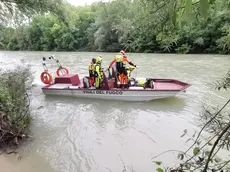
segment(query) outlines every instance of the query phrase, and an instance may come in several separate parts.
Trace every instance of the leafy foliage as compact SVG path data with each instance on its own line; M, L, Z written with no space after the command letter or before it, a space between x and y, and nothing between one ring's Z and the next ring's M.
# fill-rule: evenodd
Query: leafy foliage
M26 133L31 120L30 116L29 109L30 102L28 92L30 90L31 86L30 86L33 78L29 68L27 67L19 67L12 71L1 71L0 80L0 149L4 149L13 144L18 144L18 141L27 137Z
M13 28L5 26L0 29L0 48L7 50L18 50L73 51L77 50L92 51L117 51L123 48L132 52L155 52L178 53L221 53L225 54L230 52L230 31L229 27L230 19L230 5L229 1L221 1L217 3L216 1L200 0L194 2L191 0L167 0L163 1L159 0L116 0L109 2L100 2L94 3L90 6L78 7L73 6L67 3L58 3L62 0L54 1L46 1L44 10L52 11L49 9L58 4L58 8L51 9L60 9L53 14L48 13L44 15L39 11L37 16L33 15L29 23L18 22L17 28ZM25 10L30 8L25 5Z
M156 163L159 161L153 161L159 166L156 170L157 171L162 170L166 172L178 172L197 171L211 171L209 172L214 171L229 170L230 168L229 164L230 162L229 160L225 160L220 158L218 154L220 150L220 148L218 145L217 149L214 149L214 144L207 144L209 143L215 139L217 137L211 137L207 139L209 140L203 140L200 142L196 142L196 138L195 140L193 136L186 135L191 138L190 139L190 140L195 142L195 146L192 151L192 156L187 152L188 150L185 152L179 152L177 157L180 161L179 165L174 165L177 167L169 168L170 167L164 168L165 169L159 167L164 164L162 163ZM208 161L208 164L207 169L205 168L207 164ZM223 138L223 140L225 139L227 138ZM169 152L171 151L166 151Z
M29 103L28 95L28 91L31 87L32 79L32 75L28 67L24 68L23 67L19 67L13 71L9 71L1 72L0 81L0 111L2 111L9 115L12 121L10 122L16 122L21 116L24 112L29 113L25 111L26 107ZM27 117L27 114L23 114L26 115Z
M0 21L1 25L0 26L3 24L9 25L10 23L13 24L13 18L17 25L18 24L21 22L23 22L24 19L28 19L27 17L31 18L32 17L37 14L41 14L45 12L51 12L58 15L61 18L59 19L64 19L64 14L60 6L64 2L61 0L41 0L37 1L31 0L19 0L21 1L15 0L1 0L0 5L0 12L1 10L0 17Z

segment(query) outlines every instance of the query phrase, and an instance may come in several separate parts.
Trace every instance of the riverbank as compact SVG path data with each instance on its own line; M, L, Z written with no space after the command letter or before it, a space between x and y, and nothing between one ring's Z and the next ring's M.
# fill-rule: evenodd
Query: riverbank
M112 51L108 52L104 51L78 51L65 51L67 50L59 51L48 51L30 50L0 50L0 52L7 52L24 53L31 53L35 52L36 53L40 53L42 55L43 53L46 54L52 55L56 53L88 53L92 54L94 53L98 55L99 54L113 54L115 55L119 53L119 51ZM181 55L187 55L185 56L192 55L190 56L195 55L201 56L210 55L227 56L229 56L229 54L224 53L220 54L216 53L189 53L185 54L177 53L170 52L172 53L166 52L162 52L164 53L158 52L146 52L148 53L142 52L134 52L126 51L126 55L137 54L144 54L164 56L167 55L176 55L174 56Z

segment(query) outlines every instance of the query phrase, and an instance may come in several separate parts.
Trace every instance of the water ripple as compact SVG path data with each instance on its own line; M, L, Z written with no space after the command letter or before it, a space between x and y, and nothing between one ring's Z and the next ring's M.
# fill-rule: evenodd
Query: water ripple
M132 76L144 77L173 78L191 83L192 85L185 94L181 93L177 97L147 102L127 102L109 101L90 99L78 99L69 97L53 96L44 96L41 90L40 74L43 70L41 63L41 57L53 54L59 59L62 65L66 67L72 72L76 72L82 75L88 75L88 65L92 58L102 54L103 58L103 66L106 68L114 56L114 53L93 53L37 52L0 52L0 59L1 65L5 68L12 68L17 64L30 64L35 76L35 83L37 86L33 89L31 111L33 118L32 130L36 139L31 143L26 145L30 151L27 155L33 164L39 163L49 171L46 162L57 172L83 172L87 171L98 172L111 171L122 172L124 168L128 171L154 171L155 167L152 162L151 157L168 149L181 149L186 148L185 141L180 136L185 128L191 131L195 128L203 102L208 105L213 105L222 104L230 95L223 91L215 91L212 83L217 79L222 78L229 68L229 61L226 56L208 55L139 54L128 54L130 60L137 64L140 68ZM55 73L57 66L53 61L47 62L49 71ZM172 162L174 155L164 156L164 162ZM37 162L38 157L42 157L43 161Z

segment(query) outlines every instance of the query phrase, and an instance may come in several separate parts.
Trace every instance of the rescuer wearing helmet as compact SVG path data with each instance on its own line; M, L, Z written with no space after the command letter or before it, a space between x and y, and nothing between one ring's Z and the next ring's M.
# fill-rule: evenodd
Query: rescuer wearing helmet
M90 83L90 87L94 84L95 80L95 70L96 60L94 57L89 65L89 73Z
M102 62L102 58L103 57L99 56L96 58L95 73L95 86L96 88L100 88L100 84L103 77L103 71L101 66Z
M119 54L115 56L115 58L113 60L110 64L108 70L112 67L112 66L116 61L116 70L120 80L121 84L121 85L125 85L128 84L128 79L126 67L126 63L128 63L133 66L136 67L136 65L135 65L130 61L129 60L125 54L125 51L123 50L121 50Z

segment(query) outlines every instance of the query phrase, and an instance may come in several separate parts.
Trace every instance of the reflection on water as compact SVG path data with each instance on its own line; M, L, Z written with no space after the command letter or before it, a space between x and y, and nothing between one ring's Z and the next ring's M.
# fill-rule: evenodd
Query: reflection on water
M127 126L128 126L129 122L134 121L136 117L140 114L144 116L148 115L152 115L158 117L159 117L159 112L164 112L164 115L178 115L184 108L185 103L184 99L176 97L156 100L149 102L129 102L109 101L92 99L84 98L83 99L70 97L58 96L45 96L45 100L48 112L51 108L54 114L59 114L64 118L64 116L69 116L83 114L87 116L92 115L98 125L99 128L106 128L106 125L109 125L109 122L113 121L116 122L117 127L121 128ZM62 107L68 108L68 112L64 111ZM56 116L54 118L60 119L62 118ZM53 121L55 120L50 120Z
M101 113L108 113L118 108L115 107L119 107L119 110L125 112L129 112L134 110L136 111L141 110L146 111L159 111L164 110L177 111L183 109L184 105L185 105L185 101L183 98L177 97L173 97L162 99L154 100L147 102L133 102L121 101L121 102L113 100L108 100L110 101L100 99L80 98L66 96L62 96L48 95L49 96L45 96L45 100L49 105L50 106L53 104L58 105L60 102L63 106L67 106L71 104L82 107L82 106L86 108L88 107L92 109L92 111L96 112L97 111Z
M15 64L27 64L31 65L35 78L36 87L33 87L31 101L31 112L33 119L31 130L35 138L30 142L26 142L20 150L23 156L22 160L16 163L9 163L14 162L13 158L8 157L3 160L0 159L0 164L5 161L5 166L15 172L20 171L26 172L35 171L51 171L60 172L91 171L106 172L111 171L122 172L125 163L126 171L155 171L155 166L150 158L168 149L182 149L186 147L184 143L186 138L179 138L185 128L192 132L197 122L197 117L201 109L201 101L209 105L217 104L221 104L230 96L223 91L218 92L213 90L211 83L225 74L229 66L226 56L181 55L141 54L129 54L130 60L137 64L139 68L134 75L138 77L174 78L192 84L185 94L181 93L177 97L155 100L148 102L136 102L112 101L60 96L45 96L41 90L42 84L40 80L40 74L43 70L41 63L41 57L55 54L63 66L67 67L72 72L76 72L82 75L87 75L88 64L92 58L102 54L103 58L103 66L106 68L114 55L113 53L85 53L45 52L0 52L1 67L6 68L13 68ZM55 73L57 66L53 61L48 61L47 65L50 72ZM173 155L165 155L163 161L172 163Z

